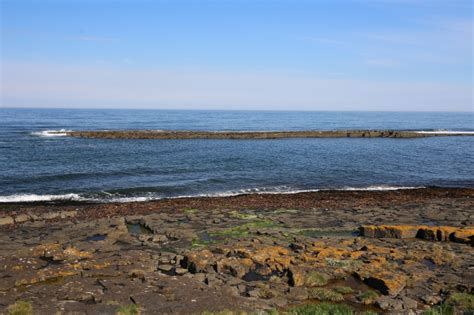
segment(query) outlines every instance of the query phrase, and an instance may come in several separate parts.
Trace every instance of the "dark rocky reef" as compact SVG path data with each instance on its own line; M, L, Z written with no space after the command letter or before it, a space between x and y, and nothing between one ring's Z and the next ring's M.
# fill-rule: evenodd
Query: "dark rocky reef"
M273 139L296 138L417 138L443 136L468 136L473 134L460 132L458 133L422 133L414 131L376 130L345 130L323 131L310 130L306 131L215 131L164 131L142 130L125 130L121 131L71 131L66 133L68 136L86 138L123 139Z

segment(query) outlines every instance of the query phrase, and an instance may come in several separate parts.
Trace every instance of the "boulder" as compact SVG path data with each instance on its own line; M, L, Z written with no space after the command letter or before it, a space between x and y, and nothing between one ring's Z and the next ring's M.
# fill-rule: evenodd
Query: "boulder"
M439 226L441 227L420 227L417 236L417 238L434 241L449 241L450 239L450 235L456 232L459 228L453 227L443 226Z
M296 287L303 286L305 283L306 275L306 271L300 268L292 267L289 270L288 274L289 278L289 284L292 286Z
M21 223L31 220L31 217L25 214L19 214L21 215L17 215L14 220L15 220L16 223Z
M174 267L173 265L167 264L162 264L158 266L158 269L161 271L166 272L170 272Z
M427 226L393 225L381 225L377 226L373 225L364 225L359 228L361 235L365 237L374 238L396 238L400 239L413 238L417 238L434 241L450 241L474 245L474 228L470 227L461 228L449 226Z
M379 226L369 225L367 226L363 226L359 229L362 236L373 238L397 238L401 239L410 238L416 238L419 228L418 226L393 226L381 225Z
M467 228L463 229L460 229L456 231L450 235L450 240L454 242L471 244L469 245L474 246L474 228Z
M73 210L69 211L61 211L60 210L59 215L62 219L66 218L70 218L78 216L77 215L77 211Z
M58 218L61 216L60 212L47 212L40 215L40 218L44 220L50 220Z
M141 269L133 269L129 271L128 276L131 278L137 278L143 280L145 279L145 271Z
M400 313L402 313L403 307L403 302L397 299L392 298L387 296L382 296L376 301L375 305L382 309L383 310L395 312Z
M10 216L8 216L0 218L0 226L3 225L7 225L12 224L14 223L14 219Z
M238 278L242 278L247 273L248 273L253 264L252 260L245 258L240 259L235 257L230 257L228 258L224 258L218 261L216 267L217 272L222 273L229 273L233 276Z
M204 250L191 252L186 255L185 256L182 262L182 266L187 269L192 273L196 273L209 271L213 271L213 265L215 264L216 260L212 252L206 249Z
M299 301L303 301L308 299L308 290L304 287L291 287L289 291L289 298L293 300Z
M392 296L392 297L397 295L405 288L407 280L407 276L403 274L396 272L391 272L383 270L379 270L365 274L356 273L356 276L360 278L364 283L380 292L385 295Z

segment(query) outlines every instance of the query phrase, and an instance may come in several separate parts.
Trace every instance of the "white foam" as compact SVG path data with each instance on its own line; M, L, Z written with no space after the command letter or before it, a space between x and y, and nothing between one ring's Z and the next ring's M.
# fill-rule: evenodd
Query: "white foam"
M23 202L33 202L56 201L85 201L86 199L77 194L71 193L72 194L54 195L48 195L26 194L20 194L5 196L0 196L0 203Z
M426 188L423 186L389 186L382 185L378 186L358 187L347 187L339 189L334 189L336 190L351 191L387 191L402 190L415 189L419 189Z
M474 131L461 131L443 130L437 130L433 131L415 131L416 133L425 134L438 134L443 135L441 134L458 135L474 135Z
M74 193L69 194L57 195L18 194L16 195L0 196L0 203L27 202L67 201L97 202L100 203L115 203L144 202L165 199L191 198L204 197L227 197L251 194L261 195L276 194L294 194L310 192L327 191L335 190L342 191L391 191L400 190L419 189L426 188L423 186L389 186L382 185L378 186L356 187L349 187L329 189L295 189L285 186L258 188L253 188L203 194L188 195L184 195L169 197L148 195L148 196L113 197L97 198L86 198ZM112 194L104 193L109 196Z
M319 189L295 189L285 186L278 186L276 187L271 187L253 188L237 190L226 191L222 192L218 192L207 194L201 194L193 196L181 196L176 198L195 197L225 197L242 195L249 194L263 195L268 194L294 194L308 192L316 192L321 190Z
M117 198L105 199L92 199L89 201L104 202L108 203L111 202L118 203L137 202L144 202L149 201L163 199L159 197L115 197Z
M67 132L69 132L72 130L61 129L59 130L46 130L34 132L31 133L31 135L42 137L62 137L67 136Z
M194 196L181 196L175 198L196 197L222 197L235 196L247 194L256 194L260 195L267 194L295 194L308 192L331 191L393 191L400 190L419 189L426 188L423 186L392 186L380 185L376 186L358 187L331 188L319 189L292 189L288 187L282 186L271 188L262 188L244 189L236 191L232 191L220 192L208 194L202 194Z

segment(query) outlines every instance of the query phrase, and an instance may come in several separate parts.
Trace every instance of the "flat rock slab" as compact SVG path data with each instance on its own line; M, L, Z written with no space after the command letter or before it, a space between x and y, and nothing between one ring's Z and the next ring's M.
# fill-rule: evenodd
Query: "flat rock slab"
M382 225L378 226L374 225L365 225L359 228L359 229L362 236L373 238L396 238L400 239L417 238L435 241L450 241L474 245L474 227L459 227L447 226L405 225Z
M259 132L247 131L234 132L228 131L162 131L140 130L124 130L122 131L72 131L66 132L67 136L87 138L126 139L274 139L297 138L417 138L443 136L473 136L474 133L464 132L449 132L451 133L435 132L398 131L392 130L345 130L323 131L307 130L309 131L257 131ZM64 132L57 132L62 134Z

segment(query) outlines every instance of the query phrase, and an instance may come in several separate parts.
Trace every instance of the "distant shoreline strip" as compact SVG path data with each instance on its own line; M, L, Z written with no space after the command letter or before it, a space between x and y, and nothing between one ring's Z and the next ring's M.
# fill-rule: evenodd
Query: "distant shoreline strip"
M168 199L197 198L210 198L229 197L245 195L288 195L305 193L328 192L334 191L363 192L377 192L404 190L413 190L430 188L423 186L376 186L358 187L326 188L314 189L304 189L282 190L269 191L249 190L244 189L240 190L198 194L171 196L115 196L110 198L102 197L88 197L77 193L59 194L55 195L49 194L40 195L36 194L17 194L4 196L0 196L0 204L13 203L63 202L107 203L145 202L150 201Z
M64 136L84 138L111 139L160 139L164 140L193 139L273 139L300 138L418 138L448 136L474 136L474 131L408 131L386 130L346 130L320 131L316 130L300 131L174 131L140 130L118 130L114 131L110 130L96 131L48 131L48 136Z

